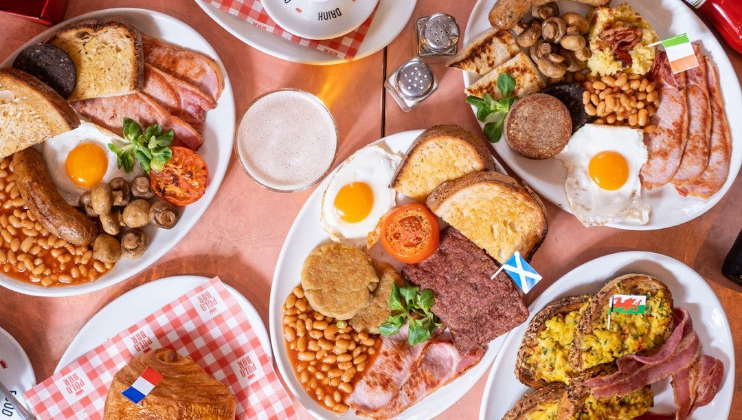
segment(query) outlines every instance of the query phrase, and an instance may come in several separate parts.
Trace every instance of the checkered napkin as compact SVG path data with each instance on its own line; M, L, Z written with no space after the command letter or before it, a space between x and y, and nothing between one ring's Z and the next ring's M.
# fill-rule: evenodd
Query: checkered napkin
M28 403L40 419L102 419L105 401L114 375L135 356L147 351L162 347L172 348L182 355L190 357L208 373L229 386L237 401L236 419L296 419L296 414L291 402L247 318L219 279L215 279L190 291L81 357L51 377L25 393Z
M330 40L310 40L298 37L286 31L270 18L259 0L204 0L209 4L223 11L238 17L257 27L295 43L324 52L333 56L349 61L355 57L365 37L373 19L375 12L357 29L345 35Z

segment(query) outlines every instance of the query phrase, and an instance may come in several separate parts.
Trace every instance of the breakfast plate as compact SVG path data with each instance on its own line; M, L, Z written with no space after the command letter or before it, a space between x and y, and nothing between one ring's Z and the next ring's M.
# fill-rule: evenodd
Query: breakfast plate
M23 393L35 385L36 381L33 368L28 357L18 342L7 332L0 327L0 380L21 402L25 402ZM14 408L3 397L3 403L0 407L0 412L1 418L13 420L20 420L21 418Z
M270 305L270 334L277 365L288 388L313 417L320 419L358 419L350 410L339 416L323 408L305 391L296 376L284 344L284 333L282 321L284 299L289 295L299 282L303 261L314 248L329 241L328 235L319 224L323 194L337 169L316 188L297 216L287 236L278 259L271 290ZM429 419L442 412L462 397L477 381L485 372L495 357L506 336L503 335L491 342L479 363L450 384L444 386L410 407L394 419ZM388 147L392 152L405 152L423 130L416 130L394 134L369 145L379 145ZM377 247L372 250L372 255L375 259L389 262L399 269L402 264L387 255L375 254ZM504 173L502 166L495 161L497 170Z
M710 55L718 68L725 106L732 138L732 151L730 172L721 190L707 200L691 197L682 197L670 183L654 190L643 189L642 196L652 207L647 224L642 225L625 222L614 223L607 226L630 230L650 230L666 228L687 222L701 215L713 207L731 187L742 164L742 121L733 117L742 113L742 95L738 78L724 50L708 27L684 3L674 0L643 1L629 0L628 4L644 17L656 31L661 40L686 32L691 41L701 40L703 50ZM505 141L499 141L493 146L500 158L541 196L566 211L571 212L564 190L564 185L567 172L560 161L555 159L531 160L516 154ZM473 9L468 22L463 43L468 42L491 26L488 20L488 13L498 0L480 0ZM587 6L574 2L560 2L559 7L565 11L575 11L583 14L588 10ZM473 73L464 72L464 85L469 87L480 78ZM619 2L614 1L612 6L617 6Z
M654 253L641 251L629 251L604 256L581 265L560 278L528 307L534 315L550 302L561 297L597 292L609 280L626 273L645 273L655 277L666 284L672 293L675 306L686 309L692 318L703 347L702 353L710 355L720 360L724 365L724 376L718 393L711 403L696 410L691 419L728 418L734 389L735 355L729 323L719 300L703 278L689 267L673 258ZM487 381L480 411L480 420L501 418L529 388L517 380L513 372L519 347L529 324L525 323L510 333L494 364ZM655 401L653 412L663 413L674 411L673 394L668 378L654 385Z
M203 133L204 145L198 150L208 167L209 181L204 194L200 200L186 207L182 211L180 220L174 228L167 230L146 228L150 241L149 249L138 259L122 259L109 271L95 281L64 286L44 288L36 284L14 280L4 275L0 275L0 285L18 292L31 295L54 296L66 296L87 293L107 287L127 279L145 269L160 258L180 241L199 220L213 199L224 177L232 152L235 123L235 109L233 93L227 73L216 52L198 32L184 23L165 14L144 9L124 8L97 11L85 14L59 24L43 32L21 47L18 51L47 39L62 27L72 22L86 19L119 16L126 18L133 22L142 33L200 52L215 59L224 77L224 88L216 108L207 113ZM10 66L18 53L16 52L0 63L0 67Z
M284 60L300 63L323 65L341 64L348 62L320 51L300 45L258 28L235 16L210 5L207 0L195 0L198 5L219 25L241 41L265 53ZM418 0L379 0L379 4L365 38L354 60L360 59L370 55L384 48L395 39L407 24Z
M187 275L169 277L147 283L128 292L111 302L103 308L87 322L72 341L58 363L55 372L57 372L83 355L170 302L175 298L209 281L206 277ZM249 321L268 357L272 359L268 334L260 316L250 302L241 294L229 285L225 285Z

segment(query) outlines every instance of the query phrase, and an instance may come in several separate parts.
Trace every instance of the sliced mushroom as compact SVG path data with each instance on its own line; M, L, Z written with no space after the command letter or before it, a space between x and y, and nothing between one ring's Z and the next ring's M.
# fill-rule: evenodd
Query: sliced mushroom
M144 231L140 229L132 229L122 235L120 246L123 255L128 258L132 259L136 259L142 256L148 248L148 239Z
M149 218L150 204L147 200L141 199L137 199L125 207L123 213L123 220L127 227L138 228L145 226L149 223Z
M567 50L573 51L577 51L581 50L586 47L586 42L585 38L581 35L577 34L568 34L563 36L560 42L560 45Z
M116 177L110 181L110 185L112 190L113 202L113 207L122 207L128 205L130 201L131 194L129 185L127 181L120 177Z
M107 183L100 183L91 189L91 206L96 215L102 215L107 214L111 211L113 200L111 186Z
M583 61L587 61L592 55L592 54L591 50L587 47L586 47L581 50L575 51L575 57L579 60Z
M121 210L112 210L110 213L100 216L100 219L103 230L107 233L114 236L119 234L121 230L122 220L122 214Z
M551 78L558 79L565 75L568 67L564 63L565 59L557 54L552 53L540 58L537 63L538 68L546 77Z
M530 25L524 32L517 36L516 40L519 46L523 48L527 48L533 45L540 39L541 35L541 24L537 21L534 20Z
M578 13L574 12L567 12L560 17L566 22L569 27L575 27L580 35L585 35L589 30L590 26L586 18L582 15Z
M534 19L544 20L555 16L559 16L559 8L556 2L550 2L545 4L537 6L531 9L531 13Z
M121 247L118 240L114 237L108 234L100 234L95 238L93 246L93 258L104 263L115 263L121 258Z
M154 192L152 191L150 181L148 177L145 176L141 176L134 179L131 184L131 192L134 197L139 198L144 198L146 199L154 197Z
M150 206L149 217L151 223L160 228L166 229L170 229L175 226L179 219L179 217L173 205L165 201L159 201Z
M96 217L97 215L93 209L92 205L91 192L87 191L80 196L79 201L79 207L81 207L88 217Z
M542 26L542 38L546 41L552 43L559 43L562 37L566 34L567 26L566 22L562 19L558 17L551 17L543 21Z

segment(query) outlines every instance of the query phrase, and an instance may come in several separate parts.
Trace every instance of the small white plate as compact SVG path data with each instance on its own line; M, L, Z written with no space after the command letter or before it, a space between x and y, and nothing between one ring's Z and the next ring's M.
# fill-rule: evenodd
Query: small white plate
M210 5L206 0L195 0L198 5L219 25L241 41L265 53L284 60L300 63L322 65L342 64L348 62L313 48L308 48L256 27L237 17ZM408 22L414 10L417 0L379 0L379 4L365 38L354 60L358 60L374 53L384 48L396 38Z
M19 344L11 335L0 327L0 379L10 391L14 393L16 398L23 403L26 403L23 393L32 388L36 383L33 367L25 352ZM0 418L11 420L22 420L14 407L4 398L0 397Z
M661 40L686 32L692 41L701 40L703 51L712 57L719 71L726 112L732 136L732 157L729 177L721 190L708 200L692 197L681 197L670 184L654 190L643 190L642 197L652 206L649 221L646 225L626 223L614 223L607 226L629 230L655 230L679 225L698 217L713 207L731 187L742 165L742 119L736 117L742 113L742 93L736 73L722 47L707 26L680 0L626 0L628 4L643 16L654 28ZM513 152L506 141L502 140L493 145L499 157L541 196L566 211L571 212L564 191L566 172L561 162L555 159L531 160L520 156ZM490 27L488 13L497 0L480 0L473 9L468 22L464 38L465 43ZM559 2L560 10L586 13L590 7L574 2ZM471 86L480 76L472 73L464 72L464 86Z
M146 230L150 241L149 249L141 258L134 260L123 258L108 272L95 281L67 286L45 288L39 285L19 281L0 274L0 285L23 294L46 296L67 296L88 293L116 284L137 274L159 259L179 242L199 220L213 199L223 179L228 166L232 151L236 117L234 99L231 84L226 71L216 52L198 32L181 21L162 13L144 9L116 8L87 13L61 23L45 31L32 39L1 63L0 67L10 66L18 52L31 45L44 41L63 26L83 19L119 16L130 19L142 33L204 54L216 60L224 76L224 88L217 107L206 114L203 137L205 143L198 151L208 165L209 173L209 182L204 195L200 200L182 210L181 219L172 230L157 229L150 227Z
M363 0L356 2L356 0L261 0L261 4L269 15L279 26L295 35L306 39L319 40L335 38L346 34L359 27L374 11L378 0Z
M286 298L300 281L300 274L303 261L314 248L325 242L329 242L329 237L320 224L321 198L335 170L315 189L297 216L289 232L282 248L274 275L270 299L270 332L277 365L288 388L313 417L320 419L360 419L350 411L339 416L323 408L308 395L297 379L286 353L282 327L282 306ZM439 389L399 415L395 419L416 420L433 418L445 410L461 398L483 375L496 356L507 335L503 335L492 341L480 362L455 381ZM391 151L404 153L424 130L415 130L400 133L383 138L371 144L385 144ZM372 254L375 259L387 261L400 270L402 263L380 252ZM495 165L497 170L504 173L504 169L495 158Z
M132 290L112 301L91 318L72 341L56 367L55 373L85 354L151 314L189 291L209 281L207 277L187 275L170 277L147 283ZM224 284L227 289L243 311L255 332L261 345L271 361L273 360L268 333L260 316L248 300L231 286Z
M611 254L588 262L572 270L549 287L529 308L532 315L537 314L544 306L558 298L575 295L596 293L606 282L623 274L642 273L654 276L666 284L672 293L674 305L689 310L696 331L703 345L702 353L715 357L724 363L724 378L719 392L710 404L696 410L690 419L728 419L734 389L735 355L729 323L722 306L713 291L702 277L688 266L668 256L644 251L630 251ZM518 381L514 374L517 352L529 323L525 323L510 333L488 377L480 410L480 420L501 419L522 395L532 390ZM654 385L655 398L653 412L662 413L674 412L673 392L668 378Z

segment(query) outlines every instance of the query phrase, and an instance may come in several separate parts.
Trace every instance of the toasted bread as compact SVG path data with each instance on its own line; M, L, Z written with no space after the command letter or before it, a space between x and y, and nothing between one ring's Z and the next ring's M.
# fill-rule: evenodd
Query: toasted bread
M77 83L68 100L73 101L101 97L117 96L142 91L144 84L144 57L141 34L132 23L122 18L107 18L102 20L88 19L73 23L54 34L47 42L60 48L70 56L76 67Z
M610 363L627 354L651 354L662 346L674 329L672 295L666 285L655 278L644 274L627 274L610 281L592 298L588 307L581 317L570 354L570 362L574 371L582 371L606 363ZM647 295L645 314L628 314L615 313L611 314L611 330L606 329L609 311L610 299L614 294L633 295ZM622 332L626 323L631 323L631 335ZM596 338L594 332L601 331L600 339ZM652 314L650 318L646 314Z
M19 70L8 68L0 70L0 159L17 152L80 126L80 121L73 109L57 92L31 75Z
M482 75L486 74L498 66L502 64L520 52L520 49L509 31L501 31L493 28L486 31L479 35L464 48L448 61L447 66L457 68Z
M488 93L496 100L502 99L502 94L497 86L497 80L500 75L507 72L515 81L515 87L512 93L516 97L520 98L543 89L546 85L538 70L531 59L527 54L520 52L512 58L494 69L488 73L466 89L465 92L469 95L481 98Z
M563 384L555 383L539 389L536 391L527 394L517 401L513 407L505 415L501 420L529 420L532 418L531 414L538 410L542 411L544 415L540 418L549 419L554 419L558 411L560 402L566 393L566 388Z
M424 201L433 190L443 182L452 180L472 172L487 170L494 170L494 161L484 141L475 135L460 127L453 125L443 125L430 128L421 134L409 148L404 159L399 165L390 186L398 192L419 201Z
M569 361L569 353L582 311L587 308L590 297L589 295L567 297L553 301L533 317L529 324L519 349L515 369L515 375L523 384L535 388L540 388L554 382L569 384L572 374Z
M493 171L471 173L455 180L443 183L434 190L427 199L426 204L434 213L459 231L501 264L511 257L515 251L519 251L524 258L529 259L541 244L547 234L548 226L546 212L542 202L526 185L522 186L514 179L506 175Z

